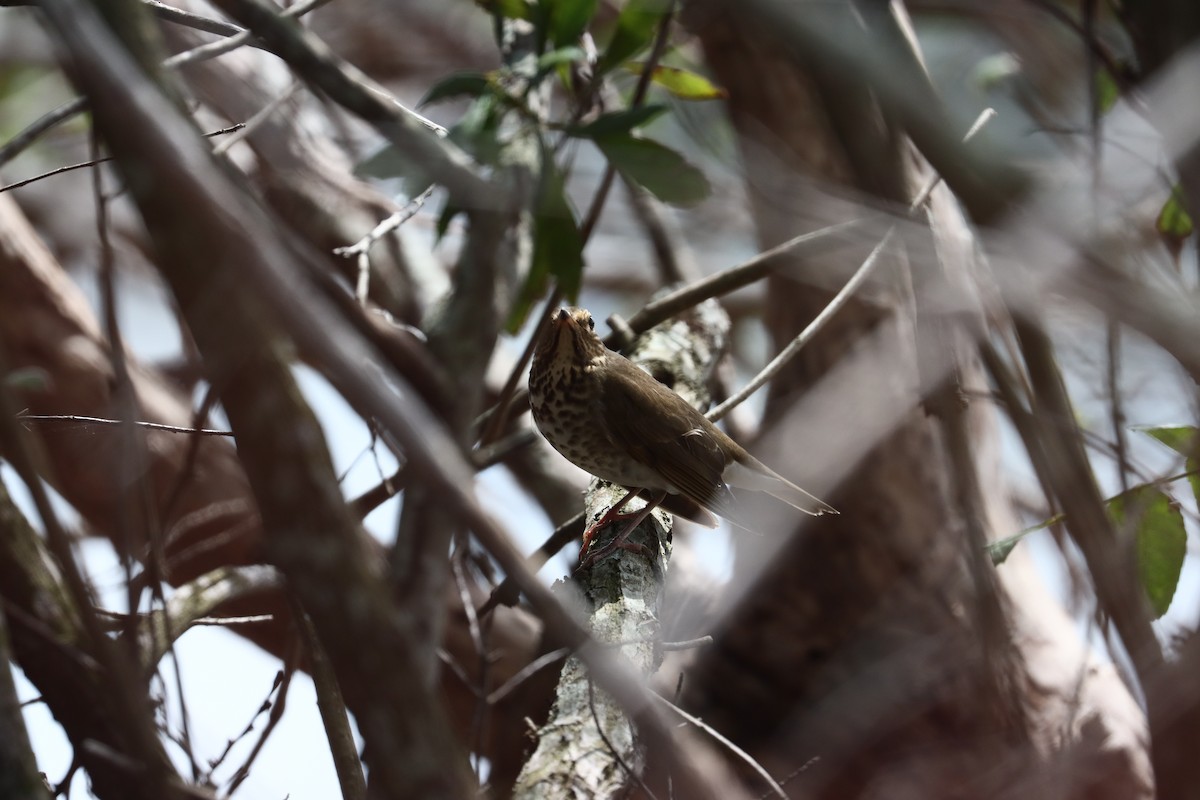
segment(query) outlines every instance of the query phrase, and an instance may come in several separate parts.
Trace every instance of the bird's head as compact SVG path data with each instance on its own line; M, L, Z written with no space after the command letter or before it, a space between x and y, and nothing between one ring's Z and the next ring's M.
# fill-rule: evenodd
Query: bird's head
M595 324L592 316L587 310L579 308L561 308L551 312L547 327L540 341L535 354L536 359L547 359L583 366L597 358L605 356L606 348L594 331Z

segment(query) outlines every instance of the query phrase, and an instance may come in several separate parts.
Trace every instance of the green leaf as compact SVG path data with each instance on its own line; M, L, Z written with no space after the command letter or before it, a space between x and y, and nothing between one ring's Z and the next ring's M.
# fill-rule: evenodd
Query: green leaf
M603 75L617 67L649 45L653 38L658 24L665 14L669 6L668 0L628 0L618 17L615 28L607 46L597 61L596 72L597 76Z
M492 78L487 74L471 71L465 71L452 74L435 84L422 98L418 103L418 107L423 107L430 104L453 98L466 96L474 98L478 98L493 91L494 85Z
M1181 240L1189 238L1194 230L1193 222L1184 205L1181 189L1178 184L1172 188L1171 195L1163 206L1156 220L1156 227L1159 233L1167 238Z
M1003 563L1015 548L1017 544L1030 534L1049 527L1062 521L1064 515L1060 514L1017 533L1012 536L989 543L986 548L993 565L999 565Z
M549 23L546 30L550 42L556 47L563 47L577 43L593 17L597 6L597 0L542 0L541 5L546 6L546 10L549 15Z
M1187 478L1198 506L1200 505L1200 465L1192 455L1200 448L1200 429L1193 426L1162 426L1138 428L1135 429L1157 440L1185 458L1185 469L1188 474Z
M454 217L463 211L463 209L451 203L448 197L447 200L437 221L435 227L435 243L440 243L444 237Z
M1120 90L1111 72L1104 68L1099 68L1095 75L1095 97L1099 112L1102 115L1108 112L1115 104L1120 96Z
M566 46L543 54L537 59L536 68L539 75L549 71L563 64L567 64L584 59L586 55L581 47L573 46Z
M476 0L477 5L489 12L503 18L528 20L534 17L528 0Z
M1136 549L1139 575L1157 618L1165 614L1175 593L1186 552L1186 536L1182 513L1169 496L1153 486L1139 486L1113 498L1108 503L1109 512L1118 526L1132 520L1136 525Z
M449 129L448 138L474 157L480 163L492 165L498 163L501 146L499 136L501 98L493 94L489 94L477 99L458 122Z
M683 69L661 66L656 66L651 73L651 80L664 88L674 96L687 100L700 100L723 99L728 96L727 90L717 86L706 78L696 73ZM640 76L645 70L645 64L637 62L626 63L625 69Z
M680 154L654 141L625 134L614 134L594 138L595 143L614 167L625 177L643 187L664 202L682 206L693 205L702 201L711 193L710 185L703 173L684 159Z
M581 138L593 139L614 134L628 134L632 129L643 126L654 120L668 109L664 105L647 105L621 111L606 113L584 126L567 129L567 134Z
M582 277L584 241L565 191L565 176L553 161L553 152L542 142L542 173L535 207L533 253L529 273L507 322L509 332L514 333L523 325L533 304L546 291L551 275L556 279L559 287L571 303L578 295Z
M1197 437L1200 433L1200 429L1194 426L1182 425L1175 426L1138 427L1134 429L1149 436L1150 436L1182 456L1190 457L1200 445L1200 441Z

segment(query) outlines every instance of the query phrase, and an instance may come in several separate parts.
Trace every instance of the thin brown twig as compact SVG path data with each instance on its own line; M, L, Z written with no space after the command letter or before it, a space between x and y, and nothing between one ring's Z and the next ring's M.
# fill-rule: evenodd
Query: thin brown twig
M57 168L17 182L0 187L0 193L20 188L33 183L68 172L94 166L112 161L112 157L102 157ZM206 137L213 137L232 133L242 128L244 123L237 124L215 131L203 134Z
M212 774L221 766L237 744L252 732L255 724L260 716L270 710L272 697L284 681L286 669L279 669L274 676L270 690L249 721L240 733L231 739L227 740L226 744L221 753L211 760L207 780L211 782Z
M78 97L48 112L12 137L9 141L0 146L0 166L5 165L26 149L46 132L85 110L87 106L86 98Z
M806 253L809 245L824 247L844 241L839 235L848 233L864 224L867 219L857 219L832 225L799 235L784 243L764 251L739 264L690 284L649 303L629 318L627 323L634 334L639 334L708 299L726 294L760 280L781 266L780 257L799 249Z
M751 380L731 396L707 412L706 416L712 421L718 421L731 410L744 401L771 379L819 333L838 311L846 305L881 261L880 256L890 242L895 231L893 226L875 247L852 277L800 334L794 339Z
M250 770L274 730L282 718L285 709L291 681L299 665L300 653L299 647L295 646L285 664L274 703L270 704L267 722L249 754L231 778L226 793L226 798L230 798L249 775ZM251 729L248 725L246 733Z
M765 768L751 756L718 731L705 723L699 718L688 713L669 700L657 694L651 695L670 710L707 734L727 749L740 760L747 765L767 783L773 793L784 800L788 800L788 796Z
M555 554L569 543L583 534L585 513L581 511L556 528L527 560L529 570L535 574ZM494 589L488 599L478 611L478 615L482 617L489 613L499 604L509 606L515 605L519 598L520 591L517 579L510 574Z
M19 413L15 418L23 422L52 423L107 426L123 424L121 420L83 415L38 415ZM205 436L232 437L233 431L168 425L166 424L135 420L131 423L138 427L175 433Z
M650 800L658 800L654 794L646 784L640 772L632 769L608 737L600 720L595 703L595 683L589 679L587 683L588 689L588 702L597 734L612 756L624 773L635 781ZM637 740L633 740L633 749L638 747ZM632 720L628 722L632 727Z
M245 140L264 124L282 106L291 100L294 95L298 92L302 85L299 81L293 79L282 92L275 96L243 123L239 130L217 144L213 149L213 155L222 156L237 144Z
M487 696L487 702L493 705L500 702L522 684L539 671L567 657L572 649L564 647L553 650L538 657L525 666L511 678Z

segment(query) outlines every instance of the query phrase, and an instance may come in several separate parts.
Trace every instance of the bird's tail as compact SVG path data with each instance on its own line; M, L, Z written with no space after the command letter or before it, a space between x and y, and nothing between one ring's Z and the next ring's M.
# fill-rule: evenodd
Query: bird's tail
M726 469L723 476L728 485L740 488L767 493L803 512L814 516L839 513L833 507L787 480L756 460L752 460L748 465L733 460Z

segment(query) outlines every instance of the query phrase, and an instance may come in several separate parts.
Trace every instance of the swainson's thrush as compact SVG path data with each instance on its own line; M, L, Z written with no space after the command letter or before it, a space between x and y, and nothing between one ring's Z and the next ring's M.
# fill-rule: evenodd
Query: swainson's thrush
M562 308L552 313L548 326L537 345L529 379L530 400L534 421L549 443L573 464L602 479L631 489L630 494L584 534L584 551L594 531L611 520L636 489L649 490L649 506L598 556L624 545L624 539L656 504L712 527L716 522L708 511L737 522L737 502L729 487L765 492L811 515L837 512L832 507L790 482L758 461L682 398L625 357L606 348L594 331L594 322L587 310Z

